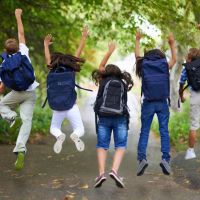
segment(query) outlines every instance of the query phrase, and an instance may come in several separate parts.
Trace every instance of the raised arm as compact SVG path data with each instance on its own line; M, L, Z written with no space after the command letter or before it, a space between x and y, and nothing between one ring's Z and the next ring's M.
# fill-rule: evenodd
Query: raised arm
M140 44L141 34L138 30L136 33L135 44L135 57L136 59L141 56L140 53Z
M168 42L170 47L171 53L171 58L169 62L168 63L170 69L173 67L176 62L176 57L177 59L176 52L175 42L173 34L174 33L170 33L168 37Z
M105 66L108 60L114 51L116 47L116 44L114 42L110 42L108 45L108 50L101 62L99 66L99 70L102 71L104 71L105 70Z
M24 43L24 44L26 43L25 38L24 29L21 17L22 13L22 9L16 9L15 11L15 15L17 23L18 33L18 37L19 43Z
M44 48L45 60L47 65L50 65L51 61L51 59L49 47L52 43L52 35L51 34L47 34L49 35L45 36L44 43Z
M75 56L79 58L85 45L85 42L89 34L88 28L89 27L85 26L82 31L82 37L80 41L79 46L76 52Z

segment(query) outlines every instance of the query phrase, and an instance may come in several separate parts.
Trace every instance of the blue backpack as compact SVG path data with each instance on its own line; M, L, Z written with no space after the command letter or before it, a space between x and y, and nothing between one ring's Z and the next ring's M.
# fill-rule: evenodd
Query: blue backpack
M1 56L3 60L3 61L0 68L0 77L5 86L16 91L24 91L28 89L31 84L35 81L35 77L33 68L30 62L27 57L28 56L23 55L19 52L16 53L11 55L4 53Z
M142 92L144 95L145 99L149 101L153 101L169 99L170 95L170 86L169 71L168 64L166 58L162 58L157 54L153 53L153 50L152 53L150 53L144 57L141 64L142 64Z
M77 98L77 94L75 90L75 86L81 89L88 90L86 91L91 91L93 90L85 89L75 84L75 73L72 69L64 67L60 67L58 68L50 71L47 77L47 97L42 107L44 107L48 99L48 102L49 105L52 110L61 111L68 110L72 108Z

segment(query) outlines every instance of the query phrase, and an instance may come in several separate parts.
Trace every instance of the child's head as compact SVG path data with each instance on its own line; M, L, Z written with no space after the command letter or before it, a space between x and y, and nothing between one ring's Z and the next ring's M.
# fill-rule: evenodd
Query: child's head
M159 59L166 58L165 54L159 49L154 49L147 51L144 53L144 57L149 57L153 55L153 56L158 58Z
M153 58L154 60L166 58L165 54L159 49L154 49L150 50L144 53L144 57L141 57L137 58L136 63L136 75L139 77L143 76L142 75L142 63L144 58Z
M71 68L75 71L78 72L81 70L81 66L85 61L84 59L78 58L74 56L68 54L64 54L59 52L56 52L51 54L51 62L49 68L51 69L61 66L63 66Z
M124 81L125 81L126 85L127 85L127 89L130 90L133 86L133 81L131 75L127 72L122 72L119 67L116 67L118 66L112 64L108 64L105 69L105 71L95 70L92 72L92 77L96 84L97 84L103 79L108 77L112 77L112 76L120 79Z
M19 48L19 46L17 40L13 38L9 38L11 39L8 39L5 41L4 48L7 54L13 54L17 52L18 52Z
M200 50L196 48L190 48L186 58L186 61L189 62L193 61L198 58L200 58Z

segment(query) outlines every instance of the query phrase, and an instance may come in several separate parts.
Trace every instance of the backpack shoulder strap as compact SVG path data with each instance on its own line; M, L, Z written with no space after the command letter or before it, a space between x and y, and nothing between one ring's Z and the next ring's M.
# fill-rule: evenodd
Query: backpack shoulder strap
M93 92L93 90L84 88L76 84L75 85L76 87L80 89L88 91Z

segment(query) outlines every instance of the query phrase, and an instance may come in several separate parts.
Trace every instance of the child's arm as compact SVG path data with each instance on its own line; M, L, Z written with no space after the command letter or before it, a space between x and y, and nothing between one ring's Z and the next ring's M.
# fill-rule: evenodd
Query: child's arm
M172 57L171 58L169 62L168 63L170 69L173 67L176 62L176 50L174 37L172 33L170 33L168 38L168 42L170 46L171 54Z
M85 45L85 42L89 34L88 28L89 27L85 26L82 31L82 36L81 40L79 44L79 46L76 52L75 56L79 58Z
M102 71L106 70L105 69L105 66L108 60L112 54L116 47L115 43L114 42L110 42L108 45L108 52L106 53L99 66L99 70Z
M136 58L140 57L140 44L141 34L138 30L136 33L135 47L135 58L138 59Z
M52 35L51 34L47 34L49 35L45 36L44 43L44 48L45 60L47 65L50 65L51 61L51 59L49 47L52 43Z
M15 11L15 15L17 23L18 33L18 37L19 43L21 43L25 44L26 42L25 43L25 38L24 29L21 17L22 13L22 9L16 9Z
M5 90L5 86L2 81L1 83L0 81L0 94L2 94Z

